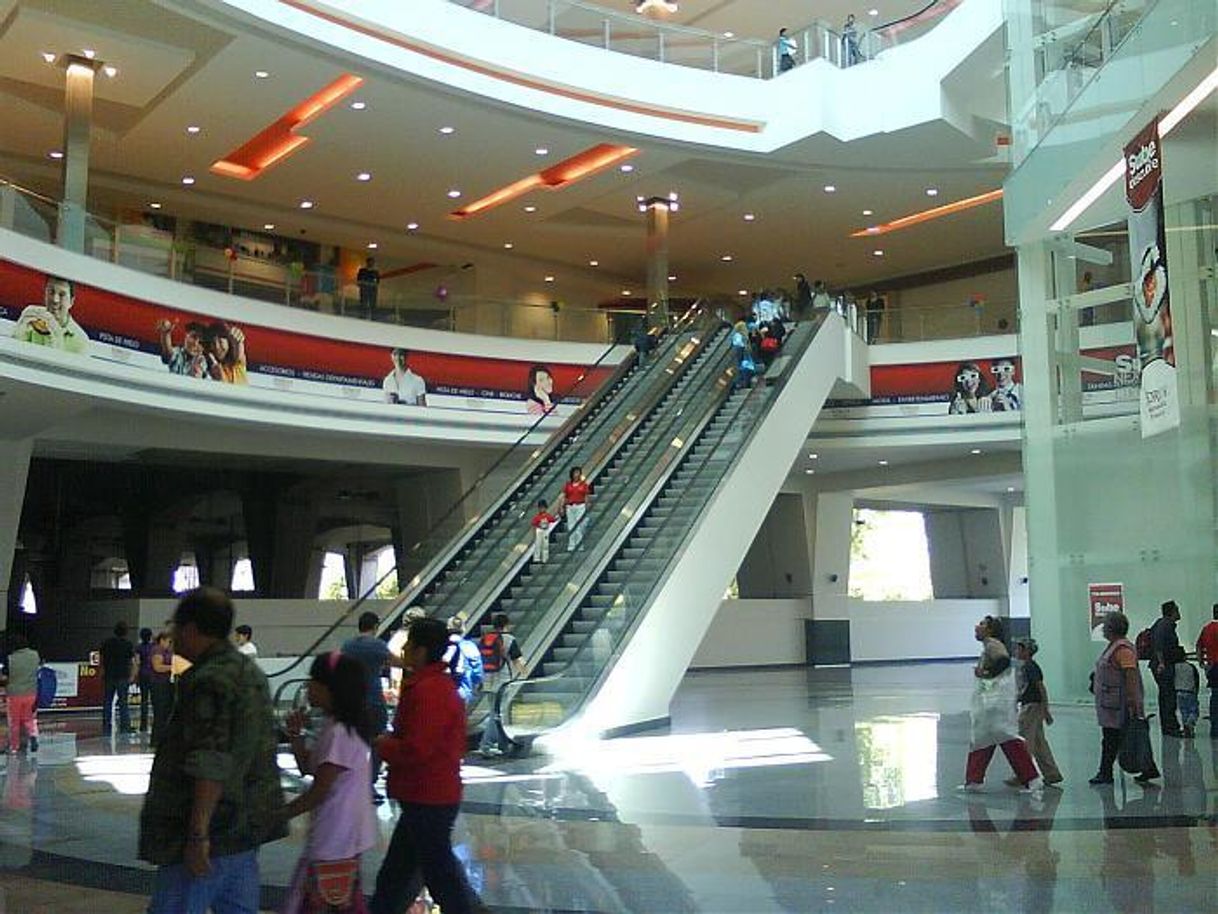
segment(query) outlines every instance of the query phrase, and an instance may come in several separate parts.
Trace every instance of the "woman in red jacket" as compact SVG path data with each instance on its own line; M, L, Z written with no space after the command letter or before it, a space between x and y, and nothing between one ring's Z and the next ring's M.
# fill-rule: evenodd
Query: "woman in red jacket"
M402 657L412 673L403 683L392 732L376 740L380 757L388 764L387 793L401 804L401 813L378 875L370 914L402 914L413 901L420 888L419 875L446 914L470 914L478 905L452 849L451 834L462 797L460 767L466 744L466 708L442 659L449 642L447 627L440 620L427 618L412 622Z
M563 502L568 532L567 551L572 552L581 547L584 536L584 525L590 486L585 478L581 466L571 467L568 483L563 488Z

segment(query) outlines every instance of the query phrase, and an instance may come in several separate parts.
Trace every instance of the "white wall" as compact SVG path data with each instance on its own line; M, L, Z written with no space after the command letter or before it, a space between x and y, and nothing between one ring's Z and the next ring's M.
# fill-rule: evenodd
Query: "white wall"
M785 664L799 665L805 662L804 620L810 617L810 602L806 599L727 599L722 602L690 664L692 669Z
M849 619L852 659L858 662L954 658L975 656L979 649L972 633L976 622L985 615L1001 615L1001 600L950 600L874 602L850 599L843 603L830 607L816 606L813 613L817 619Z
M613 52L502 21L443 0L329 0L325 5L307 0L288 5L277 0L208 0L215 7L246 14L362 58L436 83L535 111L618 130L695 143L760 152L770 152L822 131L844 141L956 116L943 98L942 81L1003 24L1001 0L965 0L925 37L881 54L877 60L845 70L817 60L771 81L721 74Z

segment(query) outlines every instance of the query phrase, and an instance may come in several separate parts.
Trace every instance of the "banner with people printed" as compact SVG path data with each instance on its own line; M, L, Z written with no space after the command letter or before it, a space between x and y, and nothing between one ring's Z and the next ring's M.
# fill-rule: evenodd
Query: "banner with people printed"
M199 381L284 390L318 396L363 397L401 406L513 412L535 417L568 414L610 375L614 367L532 362L354 342L249 323L241 325L72 282L0 259L0 334L31 344L127 365L135 365Z
M1016 356L998 356L957 361L937 361L907 364L873 365L870 370L870 398L858 400L832 400L827 404L832 418L874 418L916 415L921 416L999 414L1023 411L1022 361ZM1083 355L1112 364L1108 372L1083 371L1081 379L1085 405L1126 402L1137 389L1138 373L1133 345L1085 349Z
M1150 437L1180 426L1179 400L1167 262L1167 249L1163 207L1163 164L1159 122L1156 118L1124 148L1125 194L1129 210L1128 228L1132 274L1132 314L1141 374L1141 392L1140 409L1142 438Z

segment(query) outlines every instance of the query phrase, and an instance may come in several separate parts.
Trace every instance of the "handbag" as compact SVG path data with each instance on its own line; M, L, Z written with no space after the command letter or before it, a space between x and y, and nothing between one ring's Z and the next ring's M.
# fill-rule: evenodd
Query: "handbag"
M1121 769L1127 773L1138 774L1154 768L1153 755L1150 740L1148 721L1143 717L1128 716L1122 725L1118 759Z
M306 884L306 895L310 912L337 912L361 912L365 910L360 884L360 862L358 857L333 861L314 861L309 863Z
M976 678L971 707L971 749L975 750L1002 743L1019 737L1016 699L1017 695L1014 671L1010 667L995 678Z

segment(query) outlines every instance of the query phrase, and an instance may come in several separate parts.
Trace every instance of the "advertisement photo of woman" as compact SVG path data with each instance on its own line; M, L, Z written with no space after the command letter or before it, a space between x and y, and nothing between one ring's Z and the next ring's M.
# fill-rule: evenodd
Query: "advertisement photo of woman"
M975 362L964 362L957 367L952 398L949 407L949 415L961 414L986 413L993 411L993 402L990 397L991 391L983 378L981 370Z
M248 384L244 331L239 328L230 326L222 322L215 322L208 327L207 340L211 378L231 384Z
M555 405L551 398L553 393L554 385L554 380L550 369L546 366L538 364L531 367L529 371L525 392L526 411L531 415L542 416L551 412Z

